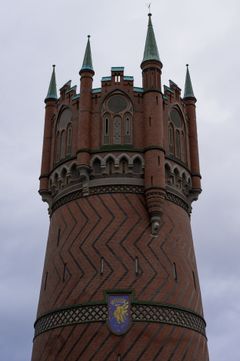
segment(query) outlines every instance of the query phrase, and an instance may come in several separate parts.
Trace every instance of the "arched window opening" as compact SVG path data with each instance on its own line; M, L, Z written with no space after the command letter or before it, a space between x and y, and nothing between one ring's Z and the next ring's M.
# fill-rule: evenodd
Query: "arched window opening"
M100 159L96 158L93 163L93 172L96 176L97 175L101 174L101 163Z
M71 178L74 179L78 178L79 175L77 167L75 163L74 163L71 168L70 174L71 172Z
M122 92L116 92L107 98L103 104L102 109L103 118L102 129L103 134L102 139L104 145L113 144L132 144L132 117L133 109L131 101Z
M167 184L172 185L173 183L171 175L171 170L168 164L166 164L165 167L165 180Z
M184 163L186 160L186 143L184 131L182 131L181 138L182 138L181 141L182 146L181 147L181 159Z
M120 169L122 174L124 174L128 173L128 160L124 157L123 157L120 162Z
M106 170L108 175L112 175L114 172L114 162L113 158L108 158L108 159L106 163Z
M72 128L70 125L67 130L67 155L70 155L72 151Z
M107 113L104 117L104 122L103 127L104 127L103 131L104 137L104 141L103 139L104 144L109 144L109 140L110 128L110 118L108 114Z
M58 162L60 159L60 132L57 132L56 141L56 161Z
M142 162L139 158L135 158L133 162L133 172L136 173L140 174L142 171Z
M60 143L60 159L61 159L65 158L66 150L66 132L64 131L61 132Z
M168 141L169 145L169 153L173 155L180 160L184 162L186 162L187 158L187 146L186 141L187 143L186 131L184 123L184 120L182 115L178 109L173 107L170 112L169 115Z
M56 127L56 160L58 163L58 161L63 159L72 152L72 113L70 108L65 107L61 112L60 110L60 115L59 115Z
M170 124L168 130L168 134L169 146L169 150L170 154L174 154L174 129L172 124Z
M121 133L122 129L121 124L121 117L119 116L115 116L113 122L113 144L121 144Z
M178 129L176 132L176 157L180 159L181 157L181 146L180 133Z
M128 114L125 117L125 139L124 143L126 144L130 144L131 142L131 132L132 134L131 127L132 127L131 116L132 115Z

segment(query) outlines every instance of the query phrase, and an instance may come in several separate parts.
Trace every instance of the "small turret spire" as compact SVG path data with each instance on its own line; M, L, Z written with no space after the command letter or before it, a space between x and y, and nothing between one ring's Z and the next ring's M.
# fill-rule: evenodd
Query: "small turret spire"
M55 65L53 65L53 68L50 82L48 91L47 95L45 99L45 101L48 100L56 100L58 99L57 94L56 82L55 69Z
M148 16L149 18L148 23L148 27L145 45L143 60L143 62L146 61L151 60L155 60L160 62L160 59L157 45L156 41L153 27L151 19L152 14L149 12Z
M189 69L189 64L186 64L187 69L186 73L185 86L184 95L184 99L187 98L195 98L195 96L193 90L190 74Z
M88 35L88 39L86 48L83 62L82 66L81 71L86 70L92 70L93 72L92 56L91 52L90 39L90 35Z

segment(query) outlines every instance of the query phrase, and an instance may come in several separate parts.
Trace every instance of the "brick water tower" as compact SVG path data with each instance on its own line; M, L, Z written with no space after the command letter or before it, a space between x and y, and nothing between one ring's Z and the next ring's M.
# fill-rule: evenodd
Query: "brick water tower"
M110 75L102 78L100 89L92 87L94 72L89 38L80 72L80 94L68 81L60 90L60 97L57 93L54 67L45 103L46 107L40 188L41 198L49 204L50 225L35 331L32 361L208 361L208 355L202 304L190 224L191 205L201 192L195 107L196 99L194 95L188 67L186 74L184 95L172 80L167 87L161 84L162 63L160 59L150 14L142 64L142 87L135 87L133 77L124 74L124 67L112 67Z

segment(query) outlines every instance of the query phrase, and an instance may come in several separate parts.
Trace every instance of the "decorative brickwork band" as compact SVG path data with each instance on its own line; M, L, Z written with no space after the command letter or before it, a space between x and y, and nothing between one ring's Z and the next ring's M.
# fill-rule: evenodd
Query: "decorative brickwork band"
M184 327L200 333L205 337L205 330L206 324L203 318L196 313L186 310L175 308L177 307L155 304L150 304L132 303L131 312L132 322L151 322L168 324L181 327ZM106 322L108 317L108 308L107 304L96 304L92 305L79 305L72 307L54 311L40 317L35 323L35 338L42 333L55 328L77 324L81 324L95 322Z
M89 195L101 194L118 193L125 193L144 194L144 187L135 185L108 185L104 186L89 187ZM54 202L51 208L51 214L57 209L63 205L71 201L81 198L85 196L82 188L78 190L70 193L62 197ZM169 192L166 192L165 198L170 201L181 207L189 214L191 210L191 208L186 201L185 201L180 197Z

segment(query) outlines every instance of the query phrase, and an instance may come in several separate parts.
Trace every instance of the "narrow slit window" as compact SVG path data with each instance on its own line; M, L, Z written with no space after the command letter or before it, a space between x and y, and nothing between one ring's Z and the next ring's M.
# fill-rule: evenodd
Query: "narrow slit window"
M175 261L173 264L173 276L175 281L177 281L178 277L177 279L177 269Z
M45 291L47 287L48 273L48 272L46 272L44 284L44 289Z
M149 117L149 125L151 128L151 117Z
M104 259L105 258L101 257L100 262L100 274L102 275L104 271Z
M158 156L158 166L160 166L160 156Z
M139 260L137 256L135 259L135 274L138 275L139 273Z
M61 229L59 227L58 231L57 240L57 246L59 246L61 233Z
M67 263L64 263L63 272L63 281L64 283L66 279L67 267Z
M194 271L192 271L193 280L195 291L197 287L196 286L196 280Z

